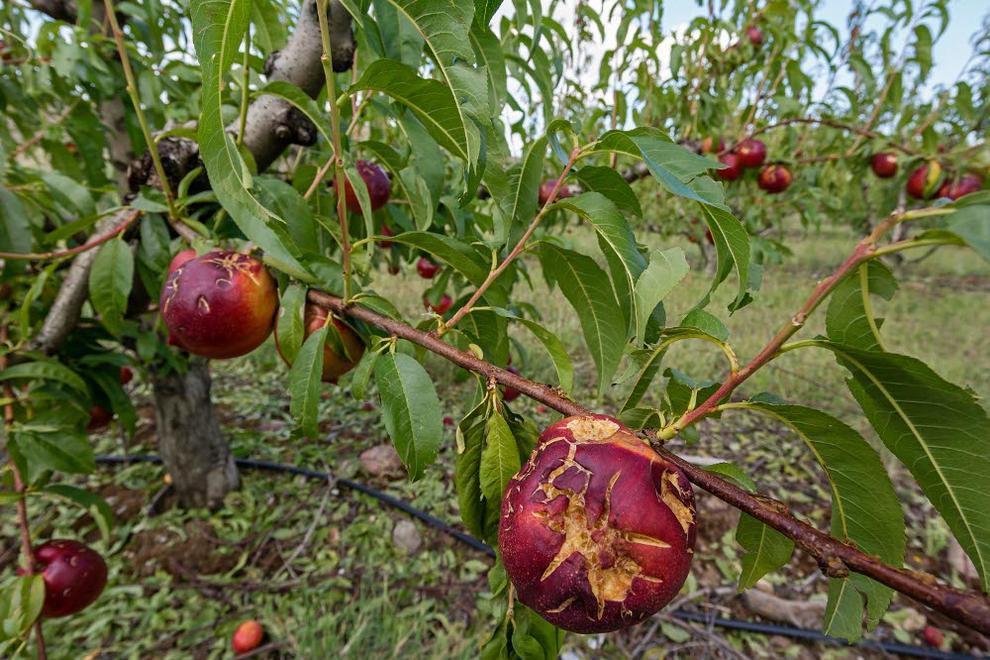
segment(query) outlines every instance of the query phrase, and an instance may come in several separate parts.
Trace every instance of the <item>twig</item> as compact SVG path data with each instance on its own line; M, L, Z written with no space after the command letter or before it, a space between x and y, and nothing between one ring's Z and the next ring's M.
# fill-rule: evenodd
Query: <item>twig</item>
M16 147L11 153L8 159L11 162L15 161L19 156L31 148L45 136L47 129L51 126L61 124L76 107L79 101L71 104L66 108L49 124L36 131L32 137L26 140Z
M747 137L753 137L777 128L795 124L813 124L822 125L853 133L872 139L887 138L871 129L859 127L833 119L827 118L803 117L795 117L782 120L755 130ZM891 142L890 146L908 155L916 155L916 151L905 145ZM842 153L823 157L830 161L843 157ZM804 162L822 162L819 160L805 160Z
M131 209L127 216L110 230L94 238L79 246L64 250L41 253L16 253L0 252L0 258L12 260L38 260L57 259L76 255L96 247L114 238L122 233L143 213L136 209Z

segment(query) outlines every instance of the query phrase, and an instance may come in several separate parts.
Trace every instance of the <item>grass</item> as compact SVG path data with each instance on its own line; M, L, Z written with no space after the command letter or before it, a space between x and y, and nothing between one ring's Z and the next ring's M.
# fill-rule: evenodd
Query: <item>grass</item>
M76 617L44 623L54 659L93 656L132 658L229 658L229 637L239 621L252 616L264 622L278 653L288 657L474 657L491 624L483 612L488 559L421 525L422 548L410 556L391 543L392 529L406 516L332 484L246 471L241 489L229 495L222 512L184 511L168 506L154 515L147 508L162 486L162 468L138 464L73 480L107 496L120 520L109 541L100 540L90 520L67 506L31 501L36 537L82 537L109 555L111 584L96 605ZM439 459L417 483L377 481L360 472L358 456L363 449L387 441L378 415L333 386L320 406L321 436L305 441L292 426L285 391L286 371L269 345L245 359L215 364L215 401L235 455L307 466L372 483L447 521L459 519L452 480L453 434L449 429ZM990 308L986 305L990 268L970 253L946 249L922 261L897 268L902 290L881 310L888 349L922 358L950 381L966 385L985 398L990 392L985 356L990 354ZM708 308L726 323L739 358L749 359L800 304L816 281L830 272L855 243L847 230L837 229L807 234L794 230L788 238L795 257L767 270L757 303L731 316L725 311L734 283L724 285ZM827 519L827 491L820 474L799 443L746 417L705 424L701 444L689 451L732 459L757 473L763 486L824 527ZM745 394L768 390L795 402L812 403L864 428L833 359L822 352L803 350L786 354L746 383ZM601 403L592 399L595 377L574 314L560 294L546 289L533 262L533 290L521 290L520 299L538 305L545 325L562 337L576 366L575 398L609 411L622 392L609 392ZM683 593L694 598L708 589L733 586L739 560L732 539L734 515L702 497L707 525L692 576ZM636 648L652 657L675 651L685 625L659 616L656 639L646 637L648 625L606 638L569 636L567 645L579 657L621 657ZM934 556L945 546L945 529L911 488L902 491L911 524L912 552L919 557ZM719 378L725 369L721 354L702 343L682 342L671 351L665 363L698 378ZM473 393L472 381L457 381L455 368L431 357L427 362L447 411L456 417L466 411ZM414 276L391 277L382 272L374 287L400 304L410 320L422 319L421 294L427 284ZM781 593L819 600L825 584L806 561L797 563L770 580ZM752 657L826 652L734 632L720 637L720 643ZM553 369L539 346L524 332L512 332L518 343L514 362L527 375L553 383ZM700 264L692 263L692 272L666 302L669 319L679 319L707 289L709 280ZM149 390L139 382L134 394L143 407L138 442L151 443ZM16 532L8 515L0 523L5 548L16 548ZM99 453L119 453L120 439L105 434L96 440ZM545 425L553 418L522 399L516 407ZM706 601L746 618L730 594ZM809 337L823 329L819 313L802 333ZM592 237L577 230L570 239L591 249ZM911 604L901 604L889 621L900 621ZM906 641L915 641L905 623L897 633ZM695 640L707 639L705 630L688 627ZM142 444L129 451L153 451Z

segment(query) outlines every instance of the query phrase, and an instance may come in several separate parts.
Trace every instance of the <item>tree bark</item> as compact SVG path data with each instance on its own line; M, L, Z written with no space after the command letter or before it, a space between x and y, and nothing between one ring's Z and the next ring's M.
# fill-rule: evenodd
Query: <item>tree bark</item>
M235 463L214 414L210 394L211 380L206 360L192 359L186 373L169 372L152 374L156 414L156 423L159 451L182 505L188 507L220 508L225 494L239 486L239 476Z

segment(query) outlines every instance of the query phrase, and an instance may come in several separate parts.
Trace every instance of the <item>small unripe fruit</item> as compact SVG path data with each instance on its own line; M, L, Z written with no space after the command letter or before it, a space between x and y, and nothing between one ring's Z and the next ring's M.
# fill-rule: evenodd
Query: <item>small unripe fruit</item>
M695 537L696 515L691 487L683 473L614 419L603 415L568 417L546 429L527 463L510 481L503 497L499 530L499 546L504 565L520 601L557 626L579 633L609 632L639 623L665 606L675 596L689 573Z
M518 390L510 386L506 386L503 393L503 399L505 402L509 402L513 401L520 396L521 392ZM520 375L520 372L515 367L509 366L505 370L515 375Z
M387 225L383 225L380 231L381 235L389 237L394 236L394 234ZM391 248L394 244L392 241L384 240L378 242L379 246L385 249Z
M771 194L776 194L784 191L791 185L792 179L792 174L785 166L779 165L768 165L761 170L759 174L757 184L763 190Z
M87 546L74 540L56 539L43 544L34 549L36 568L41 574L45 584L45 595L42 615L48 617L59 617L71 615L84 609L95 601L103 591L107 581L107 566L101 555Z
M391 182L387 173L377 164L364 160L357 160L356 168L367 188L372 212L376 211L386 204L389 198L391 189ZM360 204L350 181L345 179L345 202L348 209L353 213L358 214L362 212Z
M442 315L448 311L451 307L453 302L452 298L447 294L443 294L439 301L435 304L430 303L428 299L424 298L424 307L428 310L432 311L437 314Z
M756 139L748 138L737 144L734 151L738 155L741 166L747 168L753 168L761 166L765 161L767 152L765 144L761 141Z
M331 320L339 336L339 342L345 349L347 355L340 355L331 347L337 345L328 337L323 352L323 370L321 378L322 382L336 383L339 377L353 369L364 354L365 346L358 334L342 321L335 317ZM326 324L327 312L321 307L315 305L307 304L304 311L304 334L307 338ZM286 363L288 362L281 350L276 332L275 340L276 350Z
M762 45L764 41L764 36L762 30L754 26L748 27L746 32L748 39L752 45L758 47Z
M709 136L702 139L699 150L701 154L718 153L724 150L725 147L723 139L720 137L714 138Z
M737 179L742 175L743 169L740 158L736 153L724 153L719 156L720 162L728 167L716 170L716 175L721 179L727 181L733 181Z
M129 367L123 365L120 369L119 378L121 385L126 385L132 381L134 376L133 370Z
M86 430L88 432L97 432L102 430L108 426L113 418L113 414L101 405L93 405L90 410L90 418Z
M922 636L925 643L931 647L940 648L943 644L945 640L945 635L941 630L932 626L926 626L923 631Z
M196 249L188 248L177 253L172 259L168 267L168 273L170 276L173 272L186 263L197 257Z
M542 182L538 192L538 205L541 207L547 204L554 189L557 183L557 179L550 179ZM567 185L562 183L558 191L554 201L566 198L572 196Z
M250 652L258 647L261 643L264 637L264 631L260 623L255 620L249 620L241 623L234 632L231 642L232 650L238 655Z
M874 155L871 160L871 167L875 175L880 178L890 178L896 175L898 168L897 156L891 152L881 152Z
M163 320L169 331L169 342L193 354L216 359L232 358L249 353L263 343L272 330L278 303L276 284L260 260L243 254L217 250L188 261L173 272L167 279L161 295L160 308Z
M906 190L909 195L916 199L923 200L930 199L934 195L938 188L938 184L942 171L940 164L934 161L932 161L920 166L911 172L906 183Z
M440 266L429 259L425 257L421 257L417 262L416 266L418 274L425 279L432 279L440 269Z

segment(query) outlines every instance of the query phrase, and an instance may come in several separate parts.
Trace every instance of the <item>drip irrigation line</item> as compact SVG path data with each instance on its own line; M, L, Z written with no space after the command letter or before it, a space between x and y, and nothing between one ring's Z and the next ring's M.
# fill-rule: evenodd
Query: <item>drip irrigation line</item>
M765 635L776 635L834 646L870 649L898 655L936 660L967 660L978 656L947 652L921 646L866 639L854 643L828 636L817 630L717 617L685 610L675 610L669 615L682 621ZM456 529L443 520L421 510L398 498L356 481L344 478L338 478L327 472L261 460L249 459L234 459L238 467L281 473L291 474L333 483L369 496L406 513L494 559L496 554L492 547L479 539ZM146 454L129 455L100 455L95 458L97 464L113 465L147 463L162 464L161 456Z

